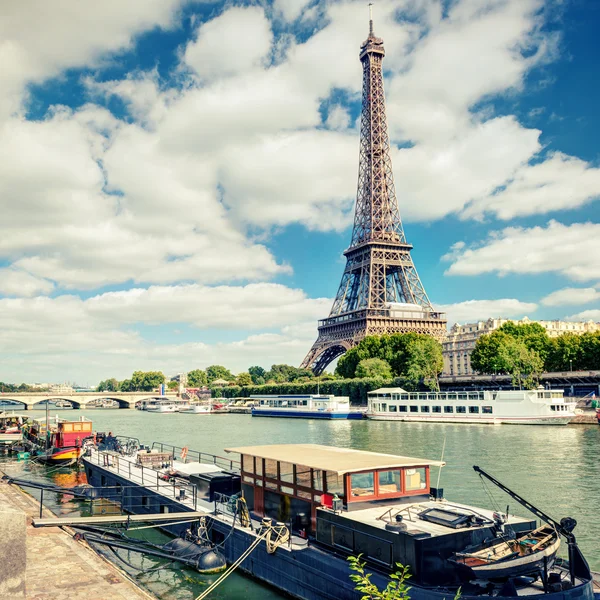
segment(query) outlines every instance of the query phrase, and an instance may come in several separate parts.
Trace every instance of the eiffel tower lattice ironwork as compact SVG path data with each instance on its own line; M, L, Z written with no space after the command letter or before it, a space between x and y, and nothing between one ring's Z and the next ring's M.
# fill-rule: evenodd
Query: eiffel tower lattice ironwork
M445 315L434 311L418 275L410 254L412 247L406 240L395 194L386 117L382 70L382 61L385 54L382 40L374 35L371 16L369 36L360 48L360 58L363 68L362 102L358 186L353 233L350 247L344 252L347 262L338 291L328 318L318 322L318 338L302 363L303 368L312 368L315 374L320 374L330 362L354 346L367 335L414 332L431 335L441 341L446 333Z

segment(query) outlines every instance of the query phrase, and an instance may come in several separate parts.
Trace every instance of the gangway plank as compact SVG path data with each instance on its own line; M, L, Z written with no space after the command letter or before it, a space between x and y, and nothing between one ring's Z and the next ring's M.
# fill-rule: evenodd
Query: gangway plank
M189 511L187 512L159 513L140 515L106 515L83 517L71 517L43 518L33 519L32 523L34 527L50 527L67 526L88 525L121 524L140 522L166 522L186 520L195 520L207 515L209 513L198 511Z

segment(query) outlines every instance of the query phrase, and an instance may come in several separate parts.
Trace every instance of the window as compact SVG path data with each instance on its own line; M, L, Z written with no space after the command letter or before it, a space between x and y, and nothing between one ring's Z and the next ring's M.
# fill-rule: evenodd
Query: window
M426 488L426 477L425 468L413 468L409 469L405 469L405 491L414 491L424 489Z
M418 406L411 405L410 408L410 412L418 412Z
M464 406L457 406L456 409L456 413L466 413L466 407Z
M397 406L395 405L390 405L389 408L389 412L397 412Z
M421 408L421 412L424 413L429 413L430 409L430 407L425 405L422 405Z
M405 405L401 405L398 407L399 411L400 412L407 412L407 406Z
M492 414L493 412L493 407L491 406L483 406L481 412L484 414Z
M435 413L441 413L441 406L432 406L432 412Z
M320 470L314 470L313 473L313 487L315 490L322 491L324 490L323 483L323 472Z
M242 470L248 473L254 473L254 457L249 455L242 455Z
M375 494L374 483L374 472L369 472L367 473L355 473L351 475L351 493L352 497L372 496Z
M383 412L387 412L387 403L382 403L381 406L381 411Z
M301 486L307 488L311 488L311 475L310 468L300 465L296 465L296 485Z
M444 412L447 413L453 413L454 411L454 407L452 406L444 406Z
M294 479L293 464L283 461L279 463L279 471L280 473L279 478L282 482L289 483L293 483Z
M141 505L144 507L148 507L149 504L149 500L148 496L143 495L141 499Z
M263 472L263 459L261 458L256 458L255 461L255 471L256 475L262 476Z
M556 407L555 405L551 405L550 408L552 411L556 411Z
M344 497L344 476L331 471L326 471L327 489L327 493L331 495L336 494L340 497Z
M378 478L379 494L386 494L397 493L401 491L400 476L400 470L392 470L388 471L382 471L378 472Z
M277 466L277 461L270 459L265 459L265 476L274 479L278 479Z
M479 407L477 406L469 406L469 413L471 414L475 414L479 413Z
M294 493L294 488L292 487L281 485L280 488L281 492L291 495L295 494Z

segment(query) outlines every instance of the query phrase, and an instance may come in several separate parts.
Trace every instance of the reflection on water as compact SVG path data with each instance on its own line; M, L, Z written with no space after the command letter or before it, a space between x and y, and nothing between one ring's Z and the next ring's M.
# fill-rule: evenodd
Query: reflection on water
M496 488L490 487L491 499L472 467L476 463L544 511L559 519L568 515L577 519L576 536L593 569L600 570L600 512L597 507L600 496L600 426L499 426L409 423L377 421L329 421L256 418L246 415L155 414L132 410L82 411L77 412L93 420L95 430L104 430L140 438L144 442L161 441L221 455L225 448L246 445L286 443L314 443L439 459L445 442L444 460L448 463L441 471L440 484L449 499L505 510L508 503L512 512L523 513L516 502ZM208 580L187 569L174 572L170 569L140 576L142 581L163 599L181 600L195 597L203 588L201 584ZM234 575L224 584L220 598L279 598L276 594L243 577ZM74 475L63 469L51 475L56 483ZM76 479L59 485L76 485L82 482ZM437 482L438 470L433 468L432 482Z

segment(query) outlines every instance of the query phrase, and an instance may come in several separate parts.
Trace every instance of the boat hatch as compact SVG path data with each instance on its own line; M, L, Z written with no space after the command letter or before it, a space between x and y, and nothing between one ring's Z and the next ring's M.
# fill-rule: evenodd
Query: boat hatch
M477 517L471 514L464 513L446 510L438 508L428 508L417 515L422 520L455 529L470 527L475 523L477 523Z

